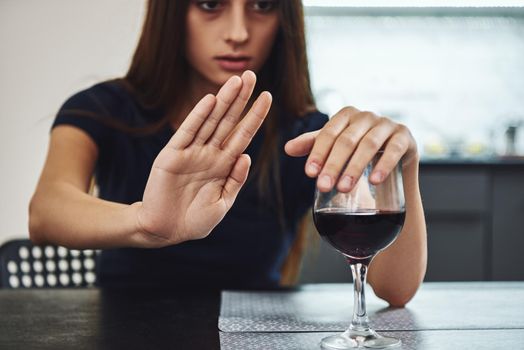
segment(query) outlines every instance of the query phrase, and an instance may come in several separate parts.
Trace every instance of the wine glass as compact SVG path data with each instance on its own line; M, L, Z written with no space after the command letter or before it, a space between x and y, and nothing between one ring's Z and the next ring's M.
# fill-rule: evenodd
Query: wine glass
M331 192L321 192L316 189L313 211L314 223L319 233L328 243L345 256L350 265L353 277L354 293L354 307L352 320L348 329L341 334L327 337L320 342L323 349L350 349L363 346L369 348L386 348L399 346L402 342L398 339L382 336L369 327L366 311L364 287L366 282L366 272L371 261L376 254L390 245L396 238L400 232L404 223L405 215L405 205L400 162L384 181L377 185L373 185L368 180L372 170L383 153L379 152L368 164L363 174L354 187L349 193L338 192L335 187Z

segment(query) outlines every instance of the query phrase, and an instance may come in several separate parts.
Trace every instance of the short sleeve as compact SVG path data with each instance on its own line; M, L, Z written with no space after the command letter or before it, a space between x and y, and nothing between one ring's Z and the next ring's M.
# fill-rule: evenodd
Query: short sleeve
M100 149L103 148L109 138L111 128L103 120L110 115L110 102L102 94L96 86L79 92L68 98L60 108L56 116L51 128L52 129L60 125L67 125L74 126L84 131L90 136Z

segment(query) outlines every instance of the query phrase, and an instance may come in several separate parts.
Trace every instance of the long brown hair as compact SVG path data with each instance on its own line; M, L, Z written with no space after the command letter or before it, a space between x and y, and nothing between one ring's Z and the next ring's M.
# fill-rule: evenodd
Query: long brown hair
M282 225L284 225L279 162L279 127L289 121L282 118L297 118L314 109L314 101L310 85L306 48L303 9L301 0L283 0L278 2L278 9L280 26L270 55L258 74L257 92L264 90L270 91L274 98L273 107L263 126L265 136L261 151L252 173L257 179L257 185L261 198L275 202ZM129 69L122 81L143 107L164 110L177 110L188 97L186 86L190 65L185 58L186 16L190 0L148 0L147 10L142 32ZM167 112L165 117L158 122L159 126L169 122ZM269 188L274 190L275 196L269 200Z
M176 107L184 101L187 92L186 85L190 64L185 60L186 16L190 0L148 0L147 10L142 32L129 69L124 78L140 103L145 107L154 108L167 108ZM271 54L259 73L258 90L268 90L278 98L277 102L284 112L298 116L302 115L314 106L314 101L310 86L306 50L303 10L301 0L285 0L278 3L280 26Z

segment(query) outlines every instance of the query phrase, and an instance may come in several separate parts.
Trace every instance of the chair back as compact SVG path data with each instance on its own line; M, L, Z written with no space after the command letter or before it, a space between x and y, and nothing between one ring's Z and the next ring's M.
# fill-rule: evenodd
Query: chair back
M96 280L96 257L99 251L93 250L74 250L59 246L49 245L39 246L35 245L28 239L9 240L0 247L0 288L68 288L93 286Z

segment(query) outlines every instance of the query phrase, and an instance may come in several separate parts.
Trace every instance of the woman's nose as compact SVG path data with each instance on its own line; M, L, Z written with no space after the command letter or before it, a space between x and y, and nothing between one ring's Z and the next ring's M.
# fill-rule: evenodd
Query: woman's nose
M236 45L244 43L248 40L249 36L248 26L246 15L243 6L233 6L231 9L229 18L228 19L227 29L225 35L225 40L231 43Z

